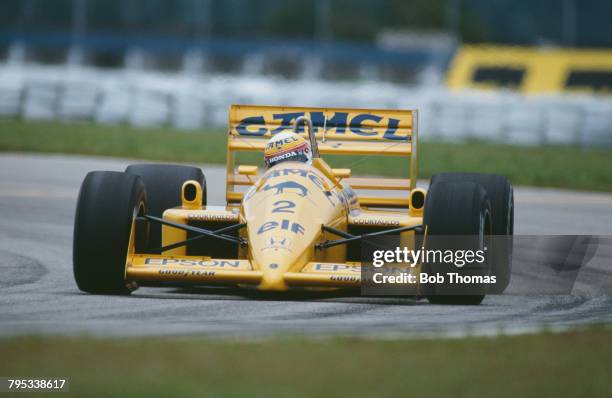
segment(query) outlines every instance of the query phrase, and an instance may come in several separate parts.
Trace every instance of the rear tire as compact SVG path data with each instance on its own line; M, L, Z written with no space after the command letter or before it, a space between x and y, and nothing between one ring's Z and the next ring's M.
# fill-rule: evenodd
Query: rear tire
M138 176L113 171L95 171L87 174L81 186L77 202L74 228L73 251L73 268L75 280L80 290L96 294L128 294L134 289L125 281L125 269L131 230L134 219L139 213L144 213L146 202L145 186Z
M136 164L127 166L126 173L138 175L144 183L147 194L147 214L160 218L162 217L164 211L170 208L180 206L182 202L181 195L181 189L184 182L190 180L194 180L200 183L202 190L202 195L203 205L206 205L206 183L204 175L201 169L196 167L179 165L159 164ZM149 223L149 244L148 249L151 250L161 247L162 226L158 223Z
M497 280L496 284L491 286L490 293L501 294L506 289L510 282L511 275L512 255L512 248L513 244L512 239L514 228L514 204L513 187L509 180L503 176L491 174L471 173L441 173L433 176L431 180L431 184L447 181L468 181L480 184L485 188L488 197L491 203L492 217L492 225L493 235L500 237L494 239L492 243L493 249L491 255L492 268Z
M482 251L485 240L491 233L491 206L485 190L482 186L473 182L438 182L431 185L427 194L424 212L424 223L427 229L428 242L427 249L450 249L445 241L442 247L438 247L434 237L452 235L473 236L475 238L461 244L460 249L466 249L463 244L468 243L470 249ZM445 277L445 282L441 284L427 284L423 290L430 302L434 304L474 305L481 303L485 295L482 286L475 287L462 285L458 287L450 284L447 273L456 272L462 275L489 275L488 261L484 264L471 264L459 269L454 264L423 262L423 271L429 275L439 274Z

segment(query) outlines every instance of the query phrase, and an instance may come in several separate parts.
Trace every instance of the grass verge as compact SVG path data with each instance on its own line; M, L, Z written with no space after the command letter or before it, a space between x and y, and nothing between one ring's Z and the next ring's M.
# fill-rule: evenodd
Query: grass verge
M318 341L298 339L274 339L255 342L215 341L199 338L138 338L107 340L80 338L14 338L0 340L0 374L4 376L61 376L71 378L71 393L77 396L131 396L154 397L181 396L248 397L364 396L501 397L609 397L612 393L611 363L612 353L612 331L601 326L589 330L492 338L379 340L336 338Z
M225 163L226 136L223 130L191 131L176 131L160 129L139 129L123 126L109 126L84 123L36 122L13 119L0 119L0 151L13 151L75 154L137 158L163 161L213 163ZM459 144L434 142L422 142L419 149L419 178L426 178L435 173L459 171L496 173L508 176L515 185L526 185L612 192L612 175L610 164L612 149L584 150L568 147L523 147L488 144L477 142ZM388 176L405 175L407 165L397 159L385 157L340 157L327 157L333 167L351 167L354 173ZM247 160L252 162L255 158L251 157Z

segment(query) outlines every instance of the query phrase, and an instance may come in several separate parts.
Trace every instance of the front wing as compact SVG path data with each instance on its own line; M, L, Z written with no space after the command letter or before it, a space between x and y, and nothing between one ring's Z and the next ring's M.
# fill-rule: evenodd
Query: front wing
M161 282L200 285L260 285L264 275L262 271L254 269L250 261L245 259L213 259L208 257L194 256L168 256L148 254L131 254L128 258L126 270L126 281L132 282L157 283ZM322 287L359 288L362 282L361 267L360 263L338 263L312 262L304 266L300 272L285 272L282 277L288 287Z

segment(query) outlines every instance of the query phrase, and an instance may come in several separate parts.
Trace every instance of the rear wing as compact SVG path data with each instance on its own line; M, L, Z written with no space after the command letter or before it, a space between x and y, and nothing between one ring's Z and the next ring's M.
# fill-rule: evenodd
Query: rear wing
M241 186L252 185L258 177L238 174L235 153L240 152L262 152L262 158L266 143L271 136L283 131L292 131L297 118L303 115L311 119L316 134L320 155L369 155L405 157L409 178L382 179L378 178L349 178L345 180L355 189L364 190L407 191L405 195L393 197L375 197L359 196L360 204L368 206L397 207L408 207L409 192L416 187L417 163L418 114L416 110L391 110L369 109L284 107L243 105L231 105L229 112L227 156L226 189L227 203L240 202L244 193L237 189ZM308 139L302 125L302 134Z

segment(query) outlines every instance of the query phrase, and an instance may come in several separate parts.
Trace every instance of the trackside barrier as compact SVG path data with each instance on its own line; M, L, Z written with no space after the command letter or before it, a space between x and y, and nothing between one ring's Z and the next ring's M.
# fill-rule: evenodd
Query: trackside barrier
M441 89L418 89L377 82L339 83L284 81L271 78L236 76L230 77L212 76L206 79L179 74L171 75L152 72L109 71L90 68L68 69L64 67L14 66L0 65L0 116L22 117L32 119L87 120L100 123L126 123L136 126L168 126L190 129L215 126L226 128L228 107L232 103L266 103L290 106L307 104L341 107L400 109L419 109L419 122L423 140L436 140L459 141L472 139L510 144L531 145L561 144L585 147L612 146L612 96L586 94L525 96L509 91L463 91L456 93Z

